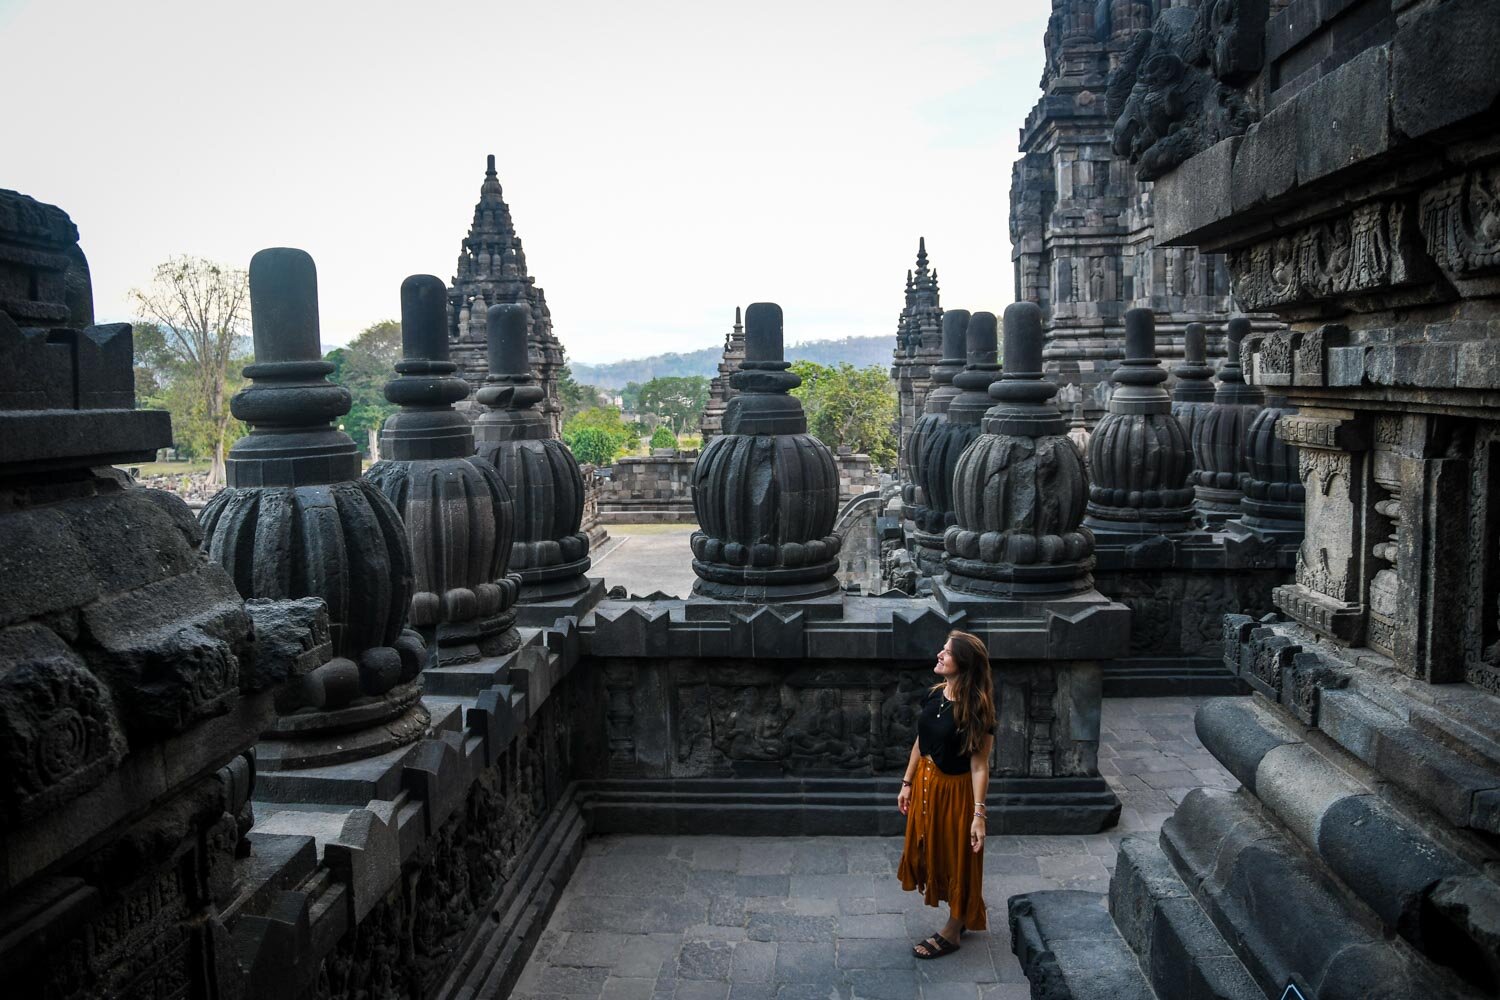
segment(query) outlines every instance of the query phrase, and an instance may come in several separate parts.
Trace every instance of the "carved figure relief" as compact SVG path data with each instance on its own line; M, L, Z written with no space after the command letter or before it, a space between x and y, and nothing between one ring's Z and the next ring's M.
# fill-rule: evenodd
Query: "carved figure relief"
M1355 524L1350 475L1350 456L1343 453L1324 451L1302 451L1300 455L1302 480L1307 491L1308 519L1309 528L1298 555L1296 577L1298 584L1339 601L1350 601L1349 584L1353 556L1351 535Z
M1420 224L1428 253L1443 271L1456 277L1468 277L1500 267L1500 166L1493 165L1475 169L1427 190L1420 198Z
M1421 274L1423 262L1413 240L1405 202L1374 202L1359 206L1348 215L1312 225L1287 235L1228 253L1235 295L1246 309L1259 310L1303 302L1317 301L1409 283Z
M1228 137L1243 134L1258 117L1241 92L1228 85L1258 68L1267 9L1263 0L1222 0L1198 8L1174 7L1162 12L1150 30L1139 32L1107 84L1108 111L1114 119L1113 151L1136 164L1140 180L1155 180L1195 154Z

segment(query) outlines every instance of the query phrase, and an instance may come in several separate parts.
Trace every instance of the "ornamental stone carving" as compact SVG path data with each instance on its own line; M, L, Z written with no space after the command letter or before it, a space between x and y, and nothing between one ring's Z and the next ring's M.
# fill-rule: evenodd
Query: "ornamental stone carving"
M1144 181L1155 180L1194 155L1224 139L1242 134L1259 118L1240 90L1228 86L1258 71L1267 15L1267 0L1214 0L1190 7L1178 6L1162 11L1151 28L1138 33L1109 78L1107 93L1109 114L1114 120L1114 150L1137 165L1137 176Z
M360 477L359 451L335 422L350 409L350 393L326 380L334 366L321 358L315 265L302 250L278 248L258 251L249 268L255 362L244 370L251 383L231 400L232 413L253 428L227 455L227 488L214 496L202 511L203 551L226 569L244 598L321 598L328 606L334 658L290 682L277 699L280 714L260 752L260 766L273 770L336 763L381 753L420 738L430 719L420 700L419 673L427 655L422 638L405 627L412 596L411 555L399 513L374 485Z
M721 436L710 441L700 456L693 471L693 502L701 530L692 535L695 596L770 603L817 597L836 592L840 540L833 532L838 500L838 472L828 447L807 433L807 422L799 401L787 393L801 383L783 359L783 319L779 305L759 302L746 309L746 360L731 381L739 393L728 402Z
M446 327L446 287L435 275L413 275L401 287L403 359L395 364L398 376L386 385L385 396L402 409L386 421L381 433L381 454L387 456L364 474L400 512L412 550L414 585L409 623L437 645L440 663L465 662L482 654L497 655L516 647L513 606L521 581L506 572L512 545L514 515L510 492L493 465L476 457L472 423L451 405L467 397L469 388L450 359Z
M966 335L970 320L969 310L947 310L942 317L942 361L932 369L934 387L927 397L923 415L918 419L908 440L909 466L920 502L913 509L915 556L922 573L931 577L941 572L943 553L942 533L955 521L952 476L959 456L978 433L977 425L969 424L950 429L948 421L949 404L962 392L953 381L964 369Z
M1086 522L1096 534L1134 536L1182 532L1191 528L1193 491L1187 480L1191 465L1189 442L1183 428L1171 411L1172 401L1161 385L1168 377L1155 355L1154 315L1150 309L1131 309L1125 314L1125 357L1113 376L1116 386L1105 414L1089 440L1089 466L1091 481Z
M1015 303L1005 310L1004 368L987 393L996 403L983 417L981 433L959 459L954 478L957 523L946 531L946 587L981 596L1059 596L1091 590L1093 536L1082 524L1087 480L1081 454L1067 433L1067 422L1051 402L1058 390L1042 373L1042 315L1035 303ZM988 316L989 357L993 359L993 316L976 313L971 329ZM984 350L969 356L985 367ZM981 367L970 367L964 374L979 373ZM950 419L956 416L958 401L950 409Z
M1245 448L1248 431L1264 400L1262 390L1245 383L1240 357L1241 343L1252 327L1248 318L1238 317L1229 320L1226 339L1227 357L1218 377L1218 385L1207 411L1189 429L1195 468L1190 477L1194 487L1196 508L1206 523L1214 527L1239 514L1243 492L1241 481L1248 468Z
M524 604L570 598L589 589L589 580L583 575L590 565L588 536L581 531L584 487L578 463L564 443L553 437L547 416L535 407L544 398L528 360L526 305L509 303L489 307L487 318L489 375L475 397L486 409L473 428L479 458L495 467L511 494L514 507L514 531L509 566L521 579L519 601Z

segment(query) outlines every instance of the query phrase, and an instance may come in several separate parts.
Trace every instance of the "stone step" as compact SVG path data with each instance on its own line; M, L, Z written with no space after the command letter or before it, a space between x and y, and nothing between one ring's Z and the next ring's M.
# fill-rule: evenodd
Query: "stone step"
M1310 731L1259 698L1209 701L1197 714L1196 727L1203 743L1298 843L1323 872L1372 910L1386 930L1396 933L1437 964L1452 967L1473 982L1487 981L1483 955L1495 933L1492 916L1500 913L1500 888L1473 864L1448 849L1438 835L1439 817L1400 813L1355 774L1360 765L1338 747L1314 738ZM1356 711L1372 726L1380 710L1356 699L1341 699L1338 711L1344 736L1351 735ZM1467 898L1484 901L1477 912L1470 906L1461 913L1437 902L1460 888ZM1346 692L1323 692L1325 717L1330 711L1328 698Z
M1158 997L1188 1000L1261 1000L1263 992L1185 886L1154 839L1134 836L1123 839L1109 891L1109 910L1119 934L1136 955Z
M1295 983L1304 995L1322 1000L1424 1000L1434 997L1473 998L1494 994L1460 979L1452 970L1430 965L1403 944L1388 938L1377 915L1354 899L1296 840L1261 814L1248 788L1232 793L1202 788L1190 792L1162 828L1161 846L1173 869L1267 996L1280 996L1287 983Z
M1111 921L1105 895L1077 890L1051 890L1011 896L1008 905L1012 947L1031 986L1031 996L1054 1000L1157 1000L1135 955Z

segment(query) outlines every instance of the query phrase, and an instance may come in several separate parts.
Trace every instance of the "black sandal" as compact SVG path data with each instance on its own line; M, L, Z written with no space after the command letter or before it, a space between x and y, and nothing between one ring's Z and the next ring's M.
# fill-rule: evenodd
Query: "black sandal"
M960 950L960 946L954 942L950 942L939 933L935 933L913 947L913 953L916 958L924 960L939 958Z

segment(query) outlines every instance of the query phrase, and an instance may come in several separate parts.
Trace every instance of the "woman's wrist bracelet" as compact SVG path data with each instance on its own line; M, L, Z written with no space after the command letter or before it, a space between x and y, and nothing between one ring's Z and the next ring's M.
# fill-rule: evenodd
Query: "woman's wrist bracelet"
M902 779L902 786L908 786L912 785L912 780L908 779Z

